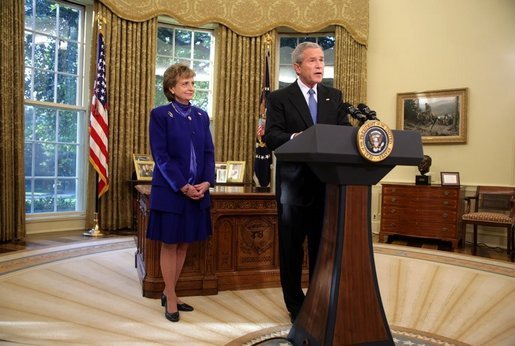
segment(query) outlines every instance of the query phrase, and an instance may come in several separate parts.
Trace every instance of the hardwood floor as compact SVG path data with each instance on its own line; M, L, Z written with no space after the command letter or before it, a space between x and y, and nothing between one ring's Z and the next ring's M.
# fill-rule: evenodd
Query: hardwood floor
M123 231L105 232L102 238L96 237L84 236L82 231L46 233L28 235L24 241L0 243L0 255L6 253L11 253L15 251L39 249L80 242L89 242L104 238L117 237L136 237L136 233L130 230L121 230ZM506 249L489 247L484 244L480 244L474 251L473 246L468 242L463 246L452 250L449 242L411 237L395 236L390 236L387 242L396 245L400 245L445 251L470 255L509 262L514 260L506 253ZM378 242L378 236L374 233L373 238L374 243Z

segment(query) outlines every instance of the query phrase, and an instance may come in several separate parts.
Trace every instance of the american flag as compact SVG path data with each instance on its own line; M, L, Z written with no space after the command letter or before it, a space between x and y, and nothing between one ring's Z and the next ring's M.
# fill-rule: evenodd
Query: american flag
M270 52L267 48L265 55L265 61L263 82L260 99L258 126L256 133L257 136L256 141L256 150L254 166L254 180L257 186L262 187L268 187L270 183L271 173L272 156L270 151L266 146L262 139L264 133L266 118L266 106L267 98L270 92Z
M109 188L108 163L108 108L106 76L105 49L103 35L99 33L98 41L97 62L96 75L93 92L91 108L89 134L90 132L90 141L89 160L98 174L97 195L99 199Z

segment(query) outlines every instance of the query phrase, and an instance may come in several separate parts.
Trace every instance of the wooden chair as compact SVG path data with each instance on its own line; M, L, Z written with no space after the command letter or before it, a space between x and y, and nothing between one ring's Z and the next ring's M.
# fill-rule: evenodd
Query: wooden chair
M485 186L478 186L476 192L475 196L465 197L465 209L461 219L462 223L462 234L465 235L466 227L469 223L473 225L473 254L477 246L477 229L478 225L493 227L502 227L506 229L507 233L507 252L513 256L515 244L515 187Z

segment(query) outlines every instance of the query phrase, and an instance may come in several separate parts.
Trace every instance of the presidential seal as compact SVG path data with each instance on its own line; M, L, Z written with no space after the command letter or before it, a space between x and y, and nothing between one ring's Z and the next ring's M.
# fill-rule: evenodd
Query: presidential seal
M387 158L390 154L393 148L394 142L393 132L391 130L386 124L380 121L367 121L359 129L357 133L357 144L359 153L366 159L373 162L378 162Z

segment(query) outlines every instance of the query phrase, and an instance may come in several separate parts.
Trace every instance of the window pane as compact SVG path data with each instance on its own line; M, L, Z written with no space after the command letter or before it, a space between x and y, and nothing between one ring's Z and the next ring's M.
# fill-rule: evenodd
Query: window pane
M32 185L32 180L30 179L25 179L25 212L27 213L31 213L32 211L33 200Z
M69 179L57 179L57 211L74 211L76 204L76 181Z
M77 99L78 89L77 85L78 81L76 76L72 76L59 74L57 76L58 80L57 89L57 98L56 102L61 103L73 105L79 101Z
M57 176L62 177L75 177L77 172L76 173L77 155L77 146L73 145L58 145L58 157Z
M195 105L207 111L208 111L208 92L206 91L199 91L197 90L194 97L193 102Z
M34 107L29 106L25 106L24 109L24 124L25 128L24 133L25 141L29 141L33 140L34 128L34 114L35 112Z
M188 30L176 30L175 33L176 34L175 39L175 56L181 58L191 58L191 49L192 35L192 31Z
M27 99L31 99L33 98L33 94L32 90L34 79L33 73L33 69L31 68L27 68L26 66L25 70L24 75L25 73L24 80L24 98Z
M31 0L25 0L25 28L28 28L33 29L33 18L34 20L33 13L33 1Z
M173 54L173 34L174 30L170 28L164 28L162 27L158 29L157 52L158 55L163 55L172 56Z
M54 212L54 179L34 179L34 212Z
M71 74L75 74L77 73L79 58L78 60L79 49L79 45L76 43L67 41L59 40L58 61L58 72L66 72Z
M200 81L209 81L210 79L211 73L209 61L194 61L193 65L193 69L196 73L195 82Z
M156 68L157 74L163 76L166 69L176 62L175 59L168 57L158 57L157 60L157 64Z
M55 176L55 144L36 143L35 146L35 163L34 161L35 176Z
M78 119L79 113L72 111L67 111L61 110L57 113L59 114L58 123L58 135L57 140L62 143L74 143L78 142Z
M194 58L197 59L208 60L210 59L211 37L212 36L207 33L203 32L195 32L194 36L195 38Z
M25 176L32 176L33 174L32 170L33 164L32 166L33 150L33 145L31 144L27 144L27 142L24 146L24 164Z
M79 30L78 30L80 23L80 14L79 10L64 6L60 6L59 23L59 37L64 38L69 40L73 40L78 41Z
M56 44L56 40L48 36L40 35L35 34L35 39L34 66L38 68L50 71L54 71L55 60Z
M36 17L35 30L46 33L52 35L57 35L56 28L56 12L57 8L54 1L42 0L38 0L36 3Z
M25 32L24 41L24 48L25 46L24 57L25 67L29 67L32 66L32 56L33 40L33 36L30 32Z
M56 141L56 110L48 108L43 108L39 107L36 109L35 128L35 141Z
M54 102L54 75L52 72L48 72L40 70L34 70L34 89L32 92L31 98L38 101L50 102Z

